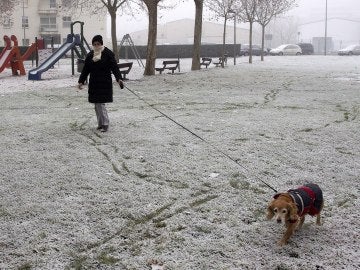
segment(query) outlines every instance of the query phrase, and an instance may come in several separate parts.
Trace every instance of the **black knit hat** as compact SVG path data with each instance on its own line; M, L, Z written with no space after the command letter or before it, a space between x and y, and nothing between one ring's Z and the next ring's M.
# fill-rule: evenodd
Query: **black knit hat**
M102 45L103 45L103 40L101 35L95 35L92 40L92 44L95 44L93 43L98 42Z

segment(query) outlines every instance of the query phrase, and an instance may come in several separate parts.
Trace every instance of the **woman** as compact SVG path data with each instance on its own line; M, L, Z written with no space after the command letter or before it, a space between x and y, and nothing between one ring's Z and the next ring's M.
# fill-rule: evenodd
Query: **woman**
M109 127L109 119L105 104L113 101L113 87L111 73L113 73L121 88L123 88L123 84L122 77L116 62L114 54L112 51L103 45L103 40L101 35L97 35L93 37L92 42L93 50L88 53L85 60L84 66L78 81L78 88L81 90L89 74L90 74L88 89L88 101L95 104L95 108L98 124L97 129L103 132L107 132Z

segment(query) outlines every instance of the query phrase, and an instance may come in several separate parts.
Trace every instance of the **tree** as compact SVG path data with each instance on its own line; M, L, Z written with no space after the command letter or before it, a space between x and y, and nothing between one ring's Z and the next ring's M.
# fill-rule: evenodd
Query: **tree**
M98 0L94 1L82 0L61 0L62 5L62 9L71 13L76 14L76 12L83 12L84 10L88 12L92 15L101 13L101 9L102 10L106 9L110 16L111 20L111 30L112 46L115 57L118 62L119 58L119 53L117 48L116 19L116 15L119 9L123 9L124 4L130 3L130 0Z
M14 8L17 4L18 6L18 0L1 0L0 3L0 24L1 26L4 22L5 18L10 17L14 10Z
M204 0L194 0L196 8L195 16L194 37L193 52L192 61L192 65L191 70L199 70L200 68L200 60L201 44L202 28L202 24L203 4Z
M241 4L241 9L238 9L240 18L245 22L249 22L250 27L249 30L249 63L252 63L252 42L253 26L253 22L254 24L256 18L256 14L255 12L258 2L264 1L262 0L239 0L240 6Z
M260 1L259 1L255 11L257 19L255 20L261 25L262 31L262 44L261 61L264 61L264 55L263 57L264 48L265 32L265 28L273 18L279 15L284 13L293 7L296 2L296 0L262 0Z
M164 0L139 0L140 6L145 5L148 13L149 22L148 29L148 37L147 48L146 63L144 73L144 75L154 75L155 73L156 52L157 38L157 24L158 8L166 9L174 7L179 0L172 0L172 5L166 6L159 6L159 3Z
M223 41L222 52L222 58L224 58L225 54L225 48L226 32L226 28L227 20L231 17L230 13L231 15L234 11L235 5L236 0L208 0L206 3L207 8L215 15L215 19L217 20L224 17ZM223 60L221 66L224 67L224 62Z
M0 1L0 12L3 13L7 13L12 12L15 6L16 5L18 4L18 0L4 0Z
M149 24L148 27L148 39L147 46L146 63L144 73L144 75L154 75L155 73L156 52L157 32L157 23L158 5L161 0L142 0L144 4L145 4L148 11Z
M271 22L271 27L272 31L274 34L274 38L276 38L276 43L284 44L285 43L296 43L297 37L297 32L299 27L299 23L298 18L297 18L293 16L287 16L285 17L275 17Z

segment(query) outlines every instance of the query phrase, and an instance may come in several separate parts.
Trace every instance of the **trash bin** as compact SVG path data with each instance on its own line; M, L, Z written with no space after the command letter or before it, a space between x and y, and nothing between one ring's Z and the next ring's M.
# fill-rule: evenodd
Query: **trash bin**
M83 69L85 62L85 60L83 59L78 59L77 62L77 72L81 73Z

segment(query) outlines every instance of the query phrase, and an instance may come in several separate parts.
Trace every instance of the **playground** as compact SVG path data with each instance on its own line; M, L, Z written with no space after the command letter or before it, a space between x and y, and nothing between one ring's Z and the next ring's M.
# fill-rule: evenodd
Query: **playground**
M143 77L143 68L135 64L126 83L127 89L114 88L114 102L109 104L110 130L105 134L96 131L94 107L87 102L87 92L76 89L78 74L71 75L71 59L61 59L38 80L28 80L27 76L12 76L10 68L0 73L0 92L2 119L0 142L2 153L0 157L0 229L0 269L155 269L155 261L161 262L158 269L188 270L251 269L358 269L359 204L360 124L360 65L357 57L321 56L296 57L267 57L263 63L256 57L252 66L242 57L234 67L229 58L226 68L209 67L198 71L190 71L191 59L181 59L181 72ZM295 234L287 246L280 248L275 245L283 233L276 223L265 219L266 206L274 193L264 182L281 192L310 181L318 183L324 191L325 204L322 227L315 226L315 218L307 217L303 229ZM189 132L153 109L158 109L194 133Z
M58 48L54 48L53 43L51 50L45 49L45 44L43 39L37 39L35 36L35 40L27 49L24 54L21 54L18 43L17 37L13 34L10 38L6 35L3 36L5 46L0 53L0 73L4 71L7 68L11 68L13 76L22 75L26 75L24 66L24 62L32 56L36 58L36 67L31 68L28 73L28 80L41 80L42 74L50 69L70 52L71 52L71 65L72 75L75 75L75 56L78 61L83 61L87 53L91 49L83 34L84 22L76 21L71 23L70 27L71 29L71 33L67 35L66 41ZM80 34L75 34L73 28L79 26L80 30ZM43 55L40 60L39 64L39 59L41 55Z

